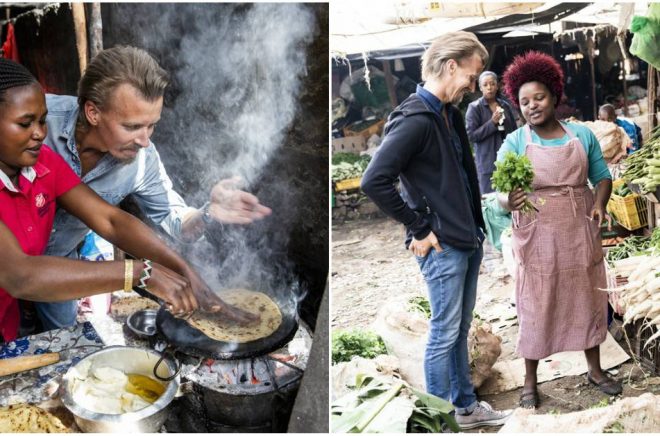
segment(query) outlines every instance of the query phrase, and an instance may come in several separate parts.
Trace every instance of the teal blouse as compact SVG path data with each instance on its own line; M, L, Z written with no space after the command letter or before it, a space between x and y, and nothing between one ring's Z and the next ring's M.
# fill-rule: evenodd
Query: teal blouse
M588 178L592 185L595 186L604 179L612 179L611 174L603 157L600 145L596 137L590 129L584 126L572 123L562 122L562 124L572 131L575 136L579 138L585 150L588 160ZM526 140L524 125L508 135L498 152L497 157L497 161L503 160L504 155L509 151L513 151L519 155L525 154ZM566 133L562 138L552 139L541 139L532 128L531 131L532 142L545 146L559 146L565 144L570 138Z

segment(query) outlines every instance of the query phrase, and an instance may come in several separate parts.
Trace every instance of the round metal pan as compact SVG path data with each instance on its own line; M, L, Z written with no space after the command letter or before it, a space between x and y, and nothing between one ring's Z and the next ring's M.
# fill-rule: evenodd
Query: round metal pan
M284 307L279 304L282 317L282 321L278 329L267 337L252 341L243 343L219 341L211 338L189 324L186 320L174 317L170 312L161 307L156 316L156 324L158 332L169 344L182 353L198 357L206 357L218 360L231 360L255 357L269 353L282 347L294 337L298 327L298 316L295 307Z

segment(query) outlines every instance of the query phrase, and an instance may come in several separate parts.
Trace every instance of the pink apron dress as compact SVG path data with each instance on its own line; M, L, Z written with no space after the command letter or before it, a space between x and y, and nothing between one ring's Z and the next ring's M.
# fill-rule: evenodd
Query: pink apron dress
M599 228L596 220L591 220L589 214L594 203L594 195L587 186L588 160L585 150L579 139L569 129L562 125L569 135L569 142L560 146L548 146L532 143L530 127L526 124L526 154L534 168L533 192L528 197L540 211L523 214L514 210L512 246L516 263L516 291L519 332L517 351L524 358L538 360L560 351L577 351L591 348L605 341L607 330L607 294L597 289L606 287L606 276Z

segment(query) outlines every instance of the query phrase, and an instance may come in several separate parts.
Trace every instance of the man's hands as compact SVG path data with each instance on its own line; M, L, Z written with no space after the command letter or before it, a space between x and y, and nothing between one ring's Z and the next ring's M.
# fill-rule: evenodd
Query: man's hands
M435 234L431 231L424 239L420 240L413 238L409 248L416 256L421 257L425 257L433 247L437 252L442 252L443 250L439 243Z
M209 212L212 218L222 223L231 224L249 224L256 220L261 219L271 214L271 209L259 203L259 199L254 195L236 188L241 181L241 177L233 177L233 178L221 180L212 188L210 201Z

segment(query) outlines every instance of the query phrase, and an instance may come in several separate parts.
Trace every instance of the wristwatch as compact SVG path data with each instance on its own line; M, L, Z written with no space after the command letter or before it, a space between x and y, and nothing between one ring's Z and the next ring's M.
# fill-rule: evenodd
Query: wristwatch
M214 221L209 212L210 204L210 202L206 202L202 207L200 210L202 214L201 218L204 223L208 225L212 223Z

